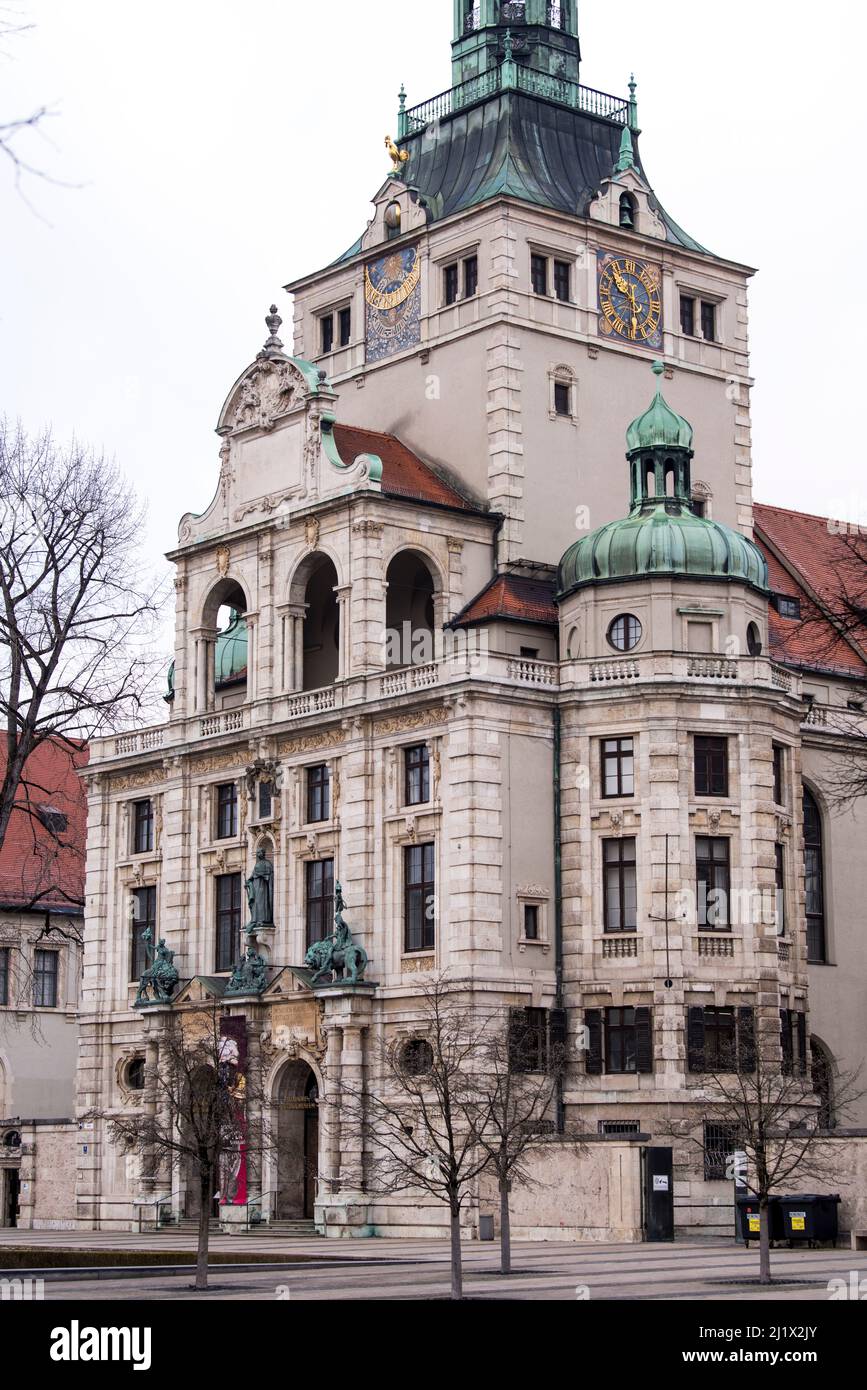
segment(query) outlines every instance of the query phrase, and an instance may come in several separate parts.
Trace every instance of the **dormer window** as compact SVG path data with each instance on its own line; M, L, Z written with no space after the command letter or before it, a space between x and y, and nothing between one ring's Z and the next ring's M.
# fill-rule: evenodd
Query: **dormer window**
M776 594L773 598L772 602L778 613L781 618L793 620L799 620L801 617L801 602L799 598Z
M619 223L621 228L632 231L637 230L638 217L636 200L632 194L625 192L620 197L619 210Z

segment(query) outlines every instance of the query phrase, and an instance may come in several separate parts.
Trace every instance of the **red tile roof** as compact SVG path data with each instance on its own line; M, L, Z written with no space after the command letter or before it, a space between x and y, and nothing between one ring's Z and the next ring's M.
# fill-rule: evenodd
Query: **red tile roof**
M480 510L413 452L394 435L339 424L335 424L333 431L339 454L347 462L362 454L369 453L377 455L383 463L382 490L386 495L452 507L463 511L476 512Z
M771 654L780 661L809 668L865 678L867 662L837 631L827 615L841 612L842 593L859 594L867 607L867 548L854 547L847 536L839 534L829 519L762 504L755 504L756 539L768 561L771 591L801 600L802 621L783 618L771 608L769 629ZM859 648L867 655L867 624L846 629Z
M505 574L497 577L470 602L453 621L453 626L466 626L502 618L555 626L559 620L554 602L555 580L535 579Z
M65 910L83 905L86 831L86 798L84 788L76 770L87 765L88 751L85 747L74 752L60 740L43 742L32 754L25 767L24 778L0 853L0 908L29 906ZM54 832L44 824L45 819L57 826ZM5 766L5 750L0 753L0 767Z

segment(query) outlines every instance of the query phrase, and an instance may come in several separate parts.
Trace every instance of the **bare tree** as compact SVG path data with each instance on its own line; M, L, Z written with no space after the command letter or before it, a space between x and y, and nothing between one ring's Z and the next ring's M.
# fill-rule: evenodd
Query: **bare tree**
M759 1222L760 1284L772 1284L771 1266L769 1206L772 1195L781 1195L794 1178L831 1182L836 1171L821 1143L829 1137L804 1058L798 1065L768 1062L757 1049L752 1070L736 1069L734 1059L730 1070L708 1072L706 1079L709 1092L704 1122L713 1124L729 1135L733 1152L727 1173L759 1202ZM858 1073L838 1077L835 1089L835 1112L839 1118L847 1112L863 1094ZM735 1151L743 1156L736 1175L733 1164ZM704 1148L704 1137L689 1136L693 1141Z
M153 646L157 623L165 602L164 589L145 575L137 558L142 529L142 510L114 464L78 443L60 447L48 432L34 439L0 419L0 718L3 724L2 777L0 784L0 848L13 815L32 816L41 790L28 782L27 766L33 752L48 739L77 753L92 738L133 724L147 708L161 661Z
M20 187L22 175L31 175L52 182L56 182L21 152L21 140L22 136L40 131L51 112L47 106L41 104L25 115L0 121L0 153L10 162L13 169L16 186ZM31 24L20 23L20 12L12 5L0 5L0 57L8 57L8 41L34 28Z
M122 1149L140 1156L143 1176L155 1178L164 1164L185 1166L198 1180L199 1215L196 1284L198 1290L207 1289L211 1207L218 1188L233 1182L232 1173L255 1151L261 1153L269 1144L269 1132L263 1112L261 1132L249 1133L247 1118L252 1109L264 1110L256 1090L258 1082L247 1070L223 1024L219 1008L173 1014L159 1043L159 1065L154 1075L146 1075L143 1104L135 1110L91 1112L88 1118L105 1120L110 1139Z
M382 1044L376 1055L382 1088L363 1092L341 1089L341 1112L359 1126L374 1157L367 1184L368 1190L380 1193L423 1192L448 1206L451 1241L451 1297L458 1300L464 1296L459 1219L467 1197L491 1161L479 1138L490 1122L489 1103L478 1077L485 1060L485 1035L490 1019L460 1004L461 986L442 974L425 986L417 1038L398 1045Z
M538 1182L528 1163L529 1153L553 1124L549 1117L557 1088L557 1080L566 1066L566 1040L543 1034L528 1022L525 1010L517 1009L492 1019L482 1050L482 1063L476 1081L488 1122L480 1128L478 1139L481 1150L488 1154L490 1170L496 1175L500 1202L501 1274L511 1274L511 1228L509 1196L513 1186Z

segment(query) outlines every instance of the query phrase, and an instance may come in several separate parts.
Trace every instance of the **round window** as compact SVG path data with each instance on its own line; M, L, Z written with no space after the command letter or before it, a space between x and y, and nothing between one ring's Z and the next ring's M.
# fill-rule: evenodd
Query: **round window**
M4 1135L3 1142L4 1147L11 1149L16 1149L21 1147L21 1136L19 1131L15 1130L10 1130Z
M643 634L642 624L636 617L630 614L618 616L611 624L608 631L608 641L611 647L620 652L628 652L634 650L640 642Z
M762 656L763 646L760 629L755 622L749 624L747 632L747 642L749 654L754 657Z
M131 1060L128 1065L126 1071L126 1083L129 1089L135 1091L143 1091L145 1084L145 1060L141 1057L136 1057Z
M412 1039L405 1044L401 1050L400 1059L400 1067L407 1076L425 1076L433 1069L434 1057L433 1050L430 1043L424 1039Z

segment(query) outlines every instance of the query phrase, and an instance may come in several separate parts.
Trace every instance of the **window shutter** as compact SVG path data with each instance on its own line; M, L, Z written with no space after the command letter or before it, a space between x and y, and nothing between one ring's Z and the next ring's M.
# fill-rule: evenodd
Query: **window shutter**
M738 1066L740 1071L744 1073L753 1073L756 1069L756 1051L754 1010L750 1007L743 1007L738 1009Z
M638 1073L652 1073L654 1069L652 1010L648 1007L638 1007L635 1011L636 1063L636 1069Z
M800 1076L806 1077L808 1072L807 1038L807 1020L805 1012L797 1012L796 1017L798 1040L798 1072Z
M585 1014L585 1024L589 1033L586 1071L588 1075L600 1075L603 1071L602 1026L602 1011L598 1009L586 1009Z
M548 1069L558 1071L564 1068L566 1059L567 1037L567 1017L565 1009L552 1009L549 1014L549 1042Z
M780 1009L782 1066L782 1074L788 1076L793 1074L794 1064L793 1051L792 1012L788 1009Z
M522 1008L511 1008L509 1012L509 1024L508 1049L510 1070L515 1073L523 1073L527 1071L527 1038L528 1024L527 1011Z
M688 1068L690 1072L703 1072L705 1068L705 1030L704 1007L689 1007L688 1014Z

